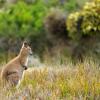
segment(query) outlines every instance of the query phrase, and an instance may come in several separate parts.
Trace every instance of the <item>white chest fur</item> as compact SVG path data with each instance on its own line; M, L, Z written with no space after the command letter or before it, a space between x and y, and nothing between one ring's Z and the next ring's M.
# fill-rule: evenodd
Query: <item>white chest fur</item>
M28 65L29 57L26 58L25 66L27 66Z

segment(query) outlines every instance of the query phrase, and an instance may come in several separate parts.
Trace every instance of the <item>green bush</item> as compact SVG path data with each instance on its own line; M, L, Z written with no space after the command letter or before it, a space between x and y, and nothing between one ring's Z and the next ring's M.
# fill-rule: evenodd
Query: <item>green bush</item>
M89 36L99 34L100 32L100 0L96 0L94 1L89 3L87 2L81 11L70 14L68 18L66 24L67 22L67 29L69 32L69 36L73 37L74 39L76 35L76 37L87 35Z
M4 11L0 12L0 35L5 36L21 37L27 37L30 33L35 34L37 34L37 31L41 31L43 25L42 21L43 23L43 18L45 14L46 10L46 9L43 3L41 2L37 2L31 5L29 5L23 2L19 2L16 4L12 5L7 9Z
M78 5L76 0L70 0L64 4L64 9L65 9L70 12L70 11L74 11L78 8L77 5Z
M41 35L44 27L43 26L44 15L45 17L46 13L50 7L56 6L64 10L65 9L61 2L58 0L51 0L46 2L45 0L31 0L29 1L33 3L28 4L27 1L29 0L22 0L19 2L18 0L18 2L7 7L4 8L6 9L1 12L0 13L0 36L4 36L9 37L9 36L16 37L24 37L24 38L28 36L29 35L31 34L29 33L36 34L41 32ZM70 4L70 2L66 2L64 3ZM66 20L62 18L60 18L63 20ZM62 24L65 23L64 21ZM60 23L59 25L61 26Z

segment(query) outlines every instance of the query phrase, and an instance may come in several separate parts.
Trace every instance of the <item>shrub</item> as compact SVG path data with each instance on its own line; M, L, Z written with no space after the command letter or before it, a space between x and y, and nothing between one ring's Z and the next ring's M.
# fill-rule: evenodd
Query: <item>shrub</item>
M67 34L66 27L66 22L65 24L66 16L65 15L61 10L57 9L51 9L47 15L45 19L44 26L45 24L45 29L46 29L48 33L50 33L54 36L60 37L64 36L62 37L67 37L67 36L66 32Z
M77 8L78 3L77 5L78 2L75 0L67 0L69 1L64 4L64 9L68 10L69 12L77 9L78 7Z
M70 14L68 18L66 24L67 22L67 29L69 32L69 36L73 37L77 36L76 37L80 36L89 35L87 36L95 35L99 33L100 33L100 13L99 15L100 11L100 0L96 0L94 1L89 3L87 2L81 11Z
M42 21L43 21L43 17L45 13L46 10L45 7L42 2L38 2L34 4L30 5L27 4L23 2L18 2L18 3L13 5L9 7L8 8L7 10L0 13L0 35L6 36L21 37L26 37L30 34L29 33L35 34L38 32L36 31L41 31L41 28L43 24Z

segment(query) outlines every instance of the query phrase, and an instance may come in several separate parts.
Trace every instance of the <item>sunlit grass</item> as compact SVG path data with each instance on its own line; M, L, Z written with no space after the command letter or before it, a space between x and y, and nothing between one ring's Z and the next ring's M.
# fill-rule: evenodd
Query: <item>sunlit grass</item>
M7 91L7 90L1 87L0 91L0 95L2 98L2 100L6 100L7 98L15 100L20 100L18 99L25 100L99 100L100 98L100 66L99 64L95 62L90 60L90 61L85 60L83 63L77 63L76 65L68 64L61 67L59 65L59 67L55 65L56 66L45 66L37 68L38 67L30 68L26 71L24 73L23 79L21 80L20 85L16 88L12 88Z

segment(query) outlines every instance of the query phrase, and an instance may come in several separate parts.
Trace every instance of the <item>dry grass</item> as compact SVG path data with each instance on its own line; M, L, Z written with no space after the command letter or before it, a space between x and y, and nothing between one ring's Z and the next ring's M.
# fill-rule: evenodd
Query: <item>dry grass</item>
M21 80L20 85L16 88L13 87L13 88L8 89L0 87L0 96L1 100L100 100L100 65L92 61L84 61L84 63L79 63L76 65L68 64L70 65L63 65L59 67L55 65L56 66L45 66L37 68L30 68L26 71L24 73L23 79Z

